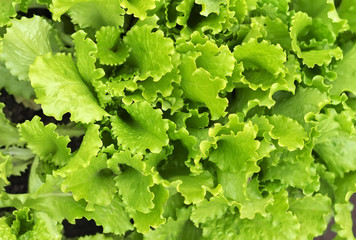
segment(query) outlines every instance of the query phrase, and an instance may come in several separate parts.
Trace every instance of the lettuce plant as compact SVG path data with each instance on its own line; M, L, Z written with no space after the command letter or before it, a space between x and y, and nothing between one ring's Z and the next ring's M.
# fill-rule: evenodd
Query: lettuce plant
M356 137L355 128L356 100L356 0L330 0L120 0L0 0L0 87L24 104L37 103L45 115L57 119L56 123L48 123L38 116L18 124L11 122L2 111L5 105L0 104L0 208L13 207L0 218L0 239L63 239L62 220L90 219L103 228L103 233L79 239L136 239L155 240L202 239L206 240L231 239L312 239L323 234L330 220L334 218L332 229L337 235L336 239L353 239L350 196L356 191ZM29 168L28 193L8 193L9 177L19 175ZM68 148L73 138L84 135L78 150ZM61 121L64 115L70 116L70 123Z

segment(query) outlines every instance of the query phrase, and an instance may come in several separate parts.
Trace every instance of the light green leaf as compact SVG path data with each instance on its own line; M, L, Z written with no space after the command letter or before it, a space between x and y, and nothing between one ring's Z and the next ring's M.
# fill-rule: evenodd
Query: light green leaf
M281 191L273 196L274 200L273 205L269 205L266 210L267 216L265 217L258 215L252 220L246 219L240 220L236 222L232 222L233 226L240 226L235 239L257 239L255 240L270 239L280 240L287 239L298 239L299 233L299 224L297 218L290 212L288 210L289 205L286 191Z
M262 216L266 216L267 214L266 210L267 206L272 204L274 200L273 201L273 197L270 193L266 196L262 196L262 193L260 189L259 182L257 178L250 179L247 185L246 198L240 200L236 203L233 205L237 205L239 209L240 213L240 218L243 219L247 218L248 219L253 219L257 216L255 215L258 214Z
M136 1L128 0L124 0L121 2L121 6L125 8L127 8L127 12L128 14L132 14L140 19L145 19L147 16L147 11L153 9L155 6L155 0L134 0Z
M17 238L10 226L7 224L7 220L6 217L1 217L0 220L0 239L13 240L17 240Z
M11 18L15 17L17 13L16 12L15 6L19 3L20 0L0 0L0 7L1 5L0 12L0 27L2 27L10 22Z
M124 164L133 168L137 170L138 171L144 171L146 165L142 160L143 156L139 154L133 155L132 155L130 151L118 151L120 152L115 152L112 157L108 160L107 164L110 169L116 174L118 174L121 172L119 166L119 164Z
M306 196L295 200L291 200L291 203L289 209L297 218L300 225L300 233L299 237L303 240L303 237L310 240L317 236L322 235L324 231L327 227L329 218L328 217L332 210L331 207L331 200L329 197L318 194L314 196Z
M36 16L32 18L26 18L24 17L19 20L13 20L11 28L7 28L7 32L2 40L4 46L0 58L5 64L10 71L12 75L17 76L21 80L28 80L29 66L35 61L36 57L52 51L50 38L53 38L54 34L52 27L48 22L39 16Z
M0 191L3 191L5 186L10 184L9 180L7 179L11 174L11 160L12 160L10 156L6 155L4 156L0 151Z
M84 168L79 168L75 170L74 169L66 174L66 176L61 186L62 192L73 192L73 198L77 201L80 199L84 198L88 203L93 204L101 205L105 206L110 205L116 191L113 173L107 167L107 158L105 154L100 154L96 157L89 158L89 165Z
M29 76L31 83L35 90L37 98L37 103L41 104L44 112L46 115L53 116L59 121L66 112L71 112L71 120L79 122L88 123L101 119L107 114L98 104L96 98L88 88L82 79L70 55L60 54L53 55L50 53L37 58L34 64L30 68Z
M218 77L213 78L210 73L202 68L197 68L195 63L196 59L200 54L195 54L192 56L185 53L182 57L182 63L179 68L181 73L182 78L181 83L181 87L183 90L184 96L193 101L200 103L204 103L209 109L213 120L221 117L226 114L225 110L228 104L227 99L218 97L218 93L225 88L227 81L222 79Z
M21 140L27 143L27 147L31 149L31 151L40 157L44 161L50 163L59 168L64 166L69 161L70 155L70 149L66 147L70 141L69 136L60 136L55 132L56 126L55 124L51 123L45 126L37 115L31 120L19 125L19 131L21 138Z
M317 116L319 123L316 128L321 137L315 138L316 144L314 149L325 163L328 168L328 170L334 172L338 176L343 176L347 172L356 170L356 136L351 134L355 131L352 120L354 118L346 112L337 113L334 109L329 109L324 116L321 114Z
M337 75L337 77L332 84L332 86L330 90L330 95L334 97L338 97L340 96L342 92L347 91L356 94L356 85L354 79L356 76L356 71L353 64L355 63L356 59L356 44L354 44L352 48L347 51L344 55L343 59L336 64L336 68L335 71Z
M74 41L76 53L76 64L79 72L87 86L90 88L92 87L92 83L93 81L102 77L106 74L103 69L96 69L95 64L96 60L95 56L97 52L97 48L94 42L90 38L86 38L86 33L81 30L73 34L72 37Z
M148 102L135 102L130 105L124 107L124 112L117 117L115 116L111 118L113 128L113 132L117 138L119 144L121 144L124 149L130 149L134 153L139 153L143 154L148 148L151 152L158 153L162 148L162 147L168 144L168 137L166 133L168 129L168 124L167 120L162 119L162 114L161 110L152 108Z
M300 48L302 44L299 39L303 38L307 32L309 35L316 34L313 36L309 36L309 42L314 42L311 40L321 38L317 34L323 31L317 32L317 28L313 33L312 29L307 28L312 28L314 23L317 20L314 20L305 13L303 12L297 12L292 18L291 26L290 30L290 34L292 41L292 48L294 52L298 55L298 57L303 59L303 63L311 68L316 65L320 66L329 64L334 57L337 61L342 58L342 50L338 47L334 47L329 44L326 45L322 42L318 45L322 44L322 47L318 47L312 48L309 46L305 49ZM330 32L329 37L334 35ZM308 33L310 31L311 33Z
M127 213L123 203L119 197L115 196L110 205L108 206L95 206L94 210L85 213L84 216L88 219L92 219L99 225L103 226L103 233L113 233L117 235L123 235L126 231L133 230L133 226L130 222L130 219Z
M346 19L351 31L354 32L356 32L356 20L354 17L356 14L356 10L355 5L356 7L356 1L354 0L343 0L337 10L337 11L342 19Z
M206 191L214 187L213 177L212 176L208 171L204 171L204 172L198 175L194 176L195 175L185 176L176 176L172 178L168 179L172 182L171 184L176 187L177 191L181 193L184 198L185 198L184 203L188 205L192 203L195 204L202 202L206 194Z
M169 218L166 224L159 226L156 230L152 230L148 233L144 235L144 240L175 240L179 239L200 240L201 238L201 230L194 227L193 223L189 221L190 209L182 208L177 209L177 214L176 218Z
M192 210L192 213L190 218L194 223L197 227L199 224L208 222L213 220L222 218L224 214L227 210L229 206L227 201L224 197L218 196L217 196L209 199L209 200L205 199L202 201L196 204Z
M154 193L149 189L154 185L153 180L151 175L146 176L134 169L129 166L125 171L115 177L116 185L119 190L119 192L122 197L124 202L127 206L130 211L135 211L133 210L139 211L143 213L148 213L155 207L153 202L154 198Z
M123 32L118 27L108 26L104 26L98 31L97 31L95 36L97 41L97 45L98 51L97 55L101 64L110 65L119 65L123 63L129 56L130 49L124 44L119 35Z
M242 79L242 83L248 84L251 89L255 90L260 88L264 91L270 88L275 84L279 84L281 85L285 84L285 80L283 78L285 75L285 68L284 64L286 61L286 55L283 50L279 45L270 45L267 41L263 41L259 44L256 40L252 40L244 44L238 46L234 50L234 55L238 63L242 61L244 69L243 74L246 77Z
M218 77L224 79L228 76L231 76L233 72L235 63L236 61L233 55L227 46L223 45L219 47L213 41L204 39L206 42L203 44L196 44L195 49L196 51L201 53L196 60L196 64L197 68L202 68L206 70L210 73L212 77Z
M218 178L218 183L222 185L225 197L240 202L246 198L246 191L248 179L254 173L259 171L259 167L255 164L258 158L257 151L259 146L259 142L255 140L257 132L251 122L249 122L243 126L243 130L238 132L235 134L227 135L223 134L220 136L216 137L216 145L210 154L209 161L214 162L218 168L217 174ZM204 142L201 143L201 149L203 146ZM232 129L227 129L231 132Z
M7 147L11 145L18 144L19 142L19 135L18 131L15 126L12 125L3 112L3 108L6 106L2 103L0 103L0 133L1 131L0 138L0 147L4 147L3 146Z
M103 26L123 26L124 20L124 16L122 15L126 12L120 6L120 0L57 0L53 0L53 2L50 6L50 10L53 14L53 20L59 21L61 16L65 13L68 12L68 13L72 19L73 23L78 24L82 28L91 27L99 30Z
M122 202L118 197L114 198L109 206L94 206L93 211L85 211L87 204L84 200L75 201L71 193L64 193L59 189L62 181L61 178L55 178L50 175L48 175L45 182L36 192L29 195L21 195L25 198L20 198L19 194L12 195L8 196L22 206L26 206L39 212L44 212L52 219L56 220L57 222L61 222L65 219L74 224L74 220L84 217L88 219L94 219L97 224L103 226L104 233L124 234L126 231L134 229L130 222L130 218L126 212Z
M217 137L217 148L212 151L210 155L209 161L214 162L221 171L226 172L239 173L243 170L247 170L246 167L248 164L248 162L253 162L257 160L257 156L256 151L259 146L259 142L255 140L256 135L256 131L250 122L244 126L243 131L239 132L235 135L222 135Z
M347 203L341 204L337 203L334 207L336 213L334 218L335 220L335 225L331 229L337 233L336 240L343 240L345 239L350 240L355 239L352 228L353 228L353 222L351 214L352 209L353 211L353 206L351 203Z
M304 146L304 140L308 140L308 136L306 132L302 126L295 120L293 120L282 115L274 115L268 118L270 123L273 127L270 132L270 136L275 139L278 139L278 144L283 147L287 147L291 151L298 149L296 148L302 149Z
M207 16L211 13L214 13L219 14L220 12L220 6L227 2L223 0L214 0L210 1L204 0L197 0L196 3L202 5L202 11L200 12L202 16Z
M310 87L308 88L298 87L296 91L295 95L291 95L282 101L279 101L272 109L272 114L280 114L293 119L297 121L304 126L305 122L305 118L307 114L312 113L317 114L329 101L326 92L321 92L319 89Z
M269 108L273 107L276 102L273 100L272 96L271 91L264 91L260 89L252 90L252 89L248 87L243 87L245 88L236 88L236 98L231 102L229 107L231 112L236 113L241 112L245 114L247 113L256 106L265 106Z
M102 142L100 138L99 131L99 126L94 124L89 125L83 138L83 140L79 149L76 153L70 160L67 165L58 170L53 173L54 176L60 176L65 177L69 174L74 171L78 171L79 169L86 168L90 165L90 160L96 157L99 151L102 146Z
M155 195L155 197L153 201L154 207L150 212L146 213L144 213L137 211L129 215L134 219L134 225L137 229L138 232L143 233L148 233L151 227L156 228L165 223L166 221L162 216L163 211L163 207L167 200L169 196L169 193L163 186L159 185L154 185L156 186L152 187L152 191Z
M279 180L283 186L284 185L290 186L302 189L304 193L309 195L318 190L320 186L319 177L316 173L316 168L314 164L314 159L312 156L310 147L304 147L303 150L298 150L294 151L284 150L282 151L278 149L265 161L260 165L263 170L263 174L262 179L266 180L274 181Z
M173 41L170 39L165 37L161 30L157 30L156 32L152 32L152 27L147 25L143 25L138 27L136 26L130 30L124 38L124 42L127 46L131 48L130 56L127 60L127 63L130 67L137 68L139 73L137 77L140 80L144 80L149 77L153 77L154 81L158 81L162 76L172 70L173 66L172 60L172 56L175 52L173 45Z
M343 177L336 177L334 185L335 189L334 190L335 202L339 203L344 204L349 202L351 197L356 191L356 176L355 172L348 172L350 173L346 173Z
M20 81L17 77L13 76L10 72L5 66L5 65L1 60L0 63L0 89L5 88L5 89L8 93L18 97L22 97L26 99L29 99L35 95L34 91L29 81Z

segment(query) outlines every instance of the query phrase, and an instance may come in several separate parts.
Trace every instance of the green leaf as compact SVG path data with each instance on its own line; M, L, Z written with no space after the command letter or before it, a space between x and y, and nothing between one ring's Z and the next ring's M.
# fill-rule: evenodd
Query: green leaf
M175 52L173 45L173 41L171 39L164 37L162 30L157 30L156 32L152 32L152 27L147 25L143 25L138 27L136 26L130 30L124 38L124 42L131 50L130 55L126 62L129 66L138 69L138 74L137 76L139 80L144 80L149 77L153 77L154 81L158 81L162 76L172 70L173 66L172 61L172 56Z
M55 221L51 219L44 213L37 213L33 214L29 208L25 207L20 209L13 212L13 216L3 217L0 221L0 229L3 228L4 232L3 234L8 238L5 239L15 239L22 240L33 239L44 240L50 238L56 240L62 239L61 231L63 227ZM8 232L10 228L11 232Z
M19 142L19 135L18 131L15 126L14 127L6 117L3 111L3 108L6 106L2 103L0 103L0 133L1 131L0 138L0 147L7 147L11 145L18 144Z
M152 108L148 102L135 102L130 105L124 106L124 112L117 117L115 116L111 118L113 128L113 132L117 138L118 143L121 144L124 149L130 149L134 153L139 153L144 154L147 148L152 152L157 153L161 151L162 147L168 144L168 137L166 133L168 129L168 124L167 120L162 119L162 114L161 110Z
M209 199L209 200L205 199L202 201L196 204L192 210L192 213L190 218L194 223L197 227L199 224L208 222L214 219L218 219L222 218L225 212L227 211L228 207L228 203L226 199L220 196L216 196Z
M353 67L353 64L356 60L356 44L354 44L352 48L345 52L344 55L343 59L336 64L336 68L335 71L337 75L337 77L332 84L332 86L330 90L330 95L333 97L338 97L340 96L342 92L347 91L356 94L356 85L353 80L354 79L356 75L356 71Z
M139 211L143 213L148 213L155 207L153 202L154 198L154 193L149 189L154 185L153 180L151 175L145 176L140 172L130 167L123 172L115 177L116 185L119 190L119 192L122 197L124 202L127 206L130 211L135 211L133 210Z
M159 226L156 230L152 230L148 233L144 235L144 240L169 240L184 239L197 240L201 239L201 232L199 229L195 228L193 224L189 220L190 213L190 209L181 208L177 210L177 216L175 219L171 218L168 219L166 224Z
M92 124L88 126L79 149L76 153L70 160L67 165L60 169L54 172L54 176L58 175L64 177L70 172L80 169L88 167L91 159L96 157L103 144L101 140L99 130L99 125Z
M76 53L76 57L77 67L79 72L87 86L90 88L92 87L92 83L93 81L102 77L106 74L103 69L96 69L95 64L96 60L95 56L97 52L97 48L94 42L90 38L86 38L86 33L81 30L72 35L74 41Z
M336 232L337 234L336 238L334 238L338 240L345 239L350 240L355 238L353 232L352 227L353 229L353 222L351 214L351 212L353 209L353 205L350 203L346 203L342 204L335 204L334 208L336 213L334 218L335 220L335 225L333 225L332 230Z
M356 159L355 155L356 137L352 134L355 130L353 125L352 118L347 112L342 112L338 114L334 109L329 109L325 115L320 114L317 118L319 122L315 129L320 133L320 137L316 139L316 144L314 149L325 163L328 168L328 170L334 172L338 176L343 176L345 172L356 170Z
M247 113L256 106L265 106L269 108L273 107L274 106L276 102L273 100L272 95L273 95L271 91L264 91L260 89L253 90L247 87L243 88L236 88L236 98L231 102L229 107L231 112L236 113L241 112L245 114Z
M140 19L143 19L147 17L147 11L153 9L155 6L155 0L138 0L134 1L128 0L124 0L121 2L121 6L127 9L127 13L130 14L132 14Z
M200 202L204 199L207 190L209 190L214 187L213 177L212 176L208 171L204 171L204 172L198 175L194 176L195 175L185 176L176 176L172 178L168 179L172 182L171 184L176 187L177 191L181 193L184 198L185 198L184 203L188 205L192 203L196 204Z
M223 0L215 0L211 1L203 0L197 0L196 3L202 5L202 11L200 12L203 16L207 16L211 13L214 13L219 14L220 12L220 5L224 5L222 4L226 2Z
M17 238L10 226L7 224L7 220L6 217L1 217L0 220L0 239L12 240L16 240Z
M39 156L43 161L48 162L59 168L64 166L69 161L70 155L70 149L66 147L70 141L69 136L59 136L55 131L57 126L55 124L51 123L45 126L42 124L40 117L36 116L31 120L19 125L19 131L21 138L21 140L25 142L32 152Z
M129 56L130 49L126 46L120 37L121 32L123 31L118 28L119 27L107 26L102 28L98 31L97 31L95 36L97 41L97 45L98 51L97 55L101 64L110 65L119 65L123 63Z
M159 185L154 185L156 186L152 187L152 191L155 195L155 197L153 201L154 207L151 211L147 213L144 213L137 211L129 215L134 219L134 225L137 229L138 232L143 233L148 233L151 227L156 228L165 223L167 221L162 217L163 211L163 207L167 200L169 196L169 193L163 186Z
M286 117L282 115L274 115L268 118L270 123L273 127L270 133L270 136L275 139L278 139L278 144L283 147L287 147L291 151L298 149L296 148L302 149L304 146L304 140L308 140L308 136L303 127L296 121Z
M104 233L124 234L126 231L134 229L130 222L130 218L126 212L122 202L120 198L116 197L112 200L110 206L94 206L93 211L85 211L87 203L83 200L75 201L71 193L64 193L59 189L62 182L61 178L56 178L47 174L46 181L36 192L29 195L25 195L22 200L18 193L9 197L22 206L26 206L37 211L46 213L50 218L56 220L57 222L61 222L65 219L74 224L74 219L79 219L84 217L88 219L94 219L97 224L103 226Z
M6 155L4 156L0 151L0 191L3 191L5 186L10 184L9 180L7 179L11 174L11 160L12 160L10 156Z
M292 18L290 33L292 41L292 48L299 58L302 58L304 64L311 68L316 65L320 66L329 64L334 57L337 61L342 58L342 50L338 47L334 47L329 44L326 45L322 42L321 44L325 46L312 48L309 45L305 50L301 48L302 43L298 40L304 37L304 35L309 34L308 37L309 37L308 41L313 42L311 40L321 38L317 35L322 32L312 25L318 23L314 20L305 13L303 12L297 12ZM330 32L329 37L334 35ZM319 28L324 27L322 24ZM310 37L313 33L315 36ZM325 31L321 33L326 34ZM313 26L315 29L314 31Z
M124 16L122 15L126 12L120 6L120 1L118 0L57 0L53 0L53 2L50 6L50 10L53 14L53 20L59 21L62 15L67 12L72 19L73 23L78 24L82 28L93 27L91 28L99 29L103 26L123 26L124 20Z
M35 95L34 91L29 81L20 81L17 77L13 76L10 72L5 66L5 65L1 60L0 63L0 89L5 88L5 89L8 93L18 97L22 97L26 99L29 99Z
M312 113L317 114L329 101L326 93L319 90L320 89L310 87L308 88L298 87L295 94L288 97L277 103L272 109L272 114L280 114L293 119L299 122L303 127L305 124L305 119L308 114Z
M222 135L217 137L217 148L212 151L210 155L209 161L214 162L221 171L225 172L229 172L238 173L242 170L247 170L245 168L248 162L256 161L257 157L256 151L259 146L259 142L255 140L256 135L256 131L254 127L253 127L251 123L245 125L243 131L239 132L235 135Z
M335 179L334 188L334 192L335 202L339 203L344 204L349 202L351 197L356 191L356 176L355 172L348 172L350 173L346 173L343 177L338 177Z
M235 239L273 239L277 240L290 239L298 239L299 233L299 226L298 219L290 212L288 210L289 205L286 191L281 191L273 196L274 200L273 205L269 205L266 210L268 216L264 217L257 215L253 220L245 219L230 223L235 225L232 226L239 226L239 230Z
M243 74L245 78L242 79L242 82L249 85L250 88L254 90L260 88L264 91L270 88L275 84L285 84L285 80L283 78L285 75L285 68L284 64L286 61L286 55L281 47L269 44L267 41L263 41L259 44L256 40L252 40L244 44L235 47L234 51L234 55L237 61L243 63L244 70Z
M0 0L0 5L2 6L0 9L0 27L2 27L10 22L11 18L15 17L17 13L16 12L15 6L19 3L19 0Z
M291 202L289 209L297 218L300 225L300 233L299 238L312 239L317 236L322 235L324 231L327 227L329 218L328 217L332 210L331 207L331 199L326 196L320 195L322 194L318 194L314 196L306 196L302 198L299 198Z
M213 41L204 39L206 42L203 44L196 44L195 49L198 52L202 54L196 58L196 64L197 68L202 68L206 70L214 77L218 77L224 79L228 76L231 76L233 72L235 63L236 61L233 55L227 46L223 45L219 47Z
M89 158L89 165L84 168L79 168L75 170L74 169L66 174L66 176L61 186L62 192L73 192L73 198L77 201L80 199L84 198L88 203L93 204L101 205L105 206L110 205L116 191L114 179L114 175L112 174L111 170L107 169L107 158L105 154L100 154L96 157Z
M50 53L37 58L34 64L30 68L29 76L31 83L35 90L37 98L37 103L41 104L44 112L46 115L53 116L60 121L62 117L66 112L71 112L71 120L76 121L80 121L84 123L89 123L100 119L107 114L98 104L95 97L84 82L70 55L60 54L52 55Z
M179 68L182 76L181 85L185 97L193 101L200 103L204 103L209 109L213 119L218 119L226 114L225 110L228 104L227 99L218 97L218 93L225 88L227 81L217 77L213 78L209 72L202 68L197 68L195 62L197 58L200 54L195 54L192 56L189 54L183 54L182 57L182 63Z
M263 170L263 174L262 179L265 180L275 181L278 180L284 185L290 186L302 189L304 193L309 195L315 191L319 190L320 185L319 178L315 171L316 171L315 167L314 160L311 153L311 148L306 146L301 150L292 151L284 150L282 151L278 149L265 161L260 165Z
M53 30L51 25L44 19L38 16L34 16L33 18L26 18L24 17L19 20L13 20L11 28L7 28L7 32L4 36L3 40L3 50L0 56L0 58L5 64L10 71L12 75L16 76L21 80L28 80L29 66L35 61L36 57L52 51L50 39L54 37L55 32Z
M354 0L345 0L341 2L341 3L337 10L337 11L342 19L346 19L351 31L354 32L356 32L356 20L354 17L356 13L356 7L355 9L356 1Z
M258 158L257 151L260 142L254 140L257 133L251 122L248 123L244 125L243 130L235 134L227 135L223 134L220 136L216 137L216 144L215 149L211 151L209 161L215 163L219 170L217 173L218 178L218 182L222 185L225 197L240 202L246 198L246 191L248 179L254 173L259 171L259 167L255 164Z

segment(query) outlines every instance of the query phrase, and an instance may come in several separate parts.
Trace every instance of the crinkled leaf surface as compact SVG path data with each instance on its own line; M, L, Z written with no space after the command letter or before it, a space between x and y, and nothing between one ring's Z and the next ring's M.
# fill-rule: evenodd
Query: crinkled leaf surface
M62 15L67 12L73 20L74 23L79 25L82 28L91 27L97 29L103 26L122 26L124 21L124 10L120 6L120 0L59 0L54 0L50 6L50 9L53 14L53 20L59 20Z
M53 116L57 119L61 119L66 112L71 112L71 120L86 123L93 122L100 119L107 114L98 104L96 99L92 92L88 88L81 76L70 55L60 54L53 55L50 53L37 58L34 64L30 68L30 72L29 76L31 83L35 90L37 98L37 102L41 104L44 111L47 115Z
M97 41L97 45L98 51L97 56L99 57L100 63L108 65L120 65L126 60L129 55L129 49L123 42L119 35L123 32L117 27L111 26L104 26L98 31L95 36Z
M168 129L168 124L166 120L162 119L162 112L158 109L154 109L146 102L135 102L130 105L124 107L123 113L111 118L113 128L113 132L116 136L119 144L122 144L123 149L130 149L132 152L143 153L148 149L153 152L158 153L164 145L165 146L168 142L168 137L166 133Z
M15 126L12 125L3 112L3 109L5 105L2 103L0 103L0 133L1 131L0 138L0 145L1 147L6 146L6 147L11 145L16 144L19 142L19 135L18 131Z
M121 6L125 8L127 8L127 12L130 14L134 14L134 16L139 17L137 18L144 19L147 15L147 11L154 8L155 6L155 1L153 0L137 0L133 1L129 0L124 0L121 2Z
M149 77L153 77L156 82L161 77L172 69L172 56L175 52L173 45L173 41L171 39L164 37L163 32L159 30L155 32L152 32L152 27L145 25L143 26L135 27L130 30L127 34L124 39L124 43L131 48L130 55L127 62L130 66L137 69L139 73L138 76L141 81Z
M6 66L14 76L17 76L21 80L28 80L29 66L34 62L37 57L52 51L50 39L52 34L53 34L51 25L44 19L37 16L30 18L26 18L24 17L19 20L13 20L12 25L7 31L3 39L3 50L0 56L0 59L5 62Z
M79 31L72 35L74 42L76 50L76 64L79 72L87 86L91 88L92 81L93 81L102 77L106 74L102 69L96 69L95 64L96 60L95 56L97 52L97 48L94 42L90 39L85 37L87 34L83 31Z
M45 126L43 124L38 116L35 116L31 121L27 121L19 126L19 131L22 141L26 142L31 151L41 158L43 160L53 164L56 166L61 167L65 165L68 161L70 156L70 149L66 147L70 141L69 136L59 136L55 131L56 125L51 123Z

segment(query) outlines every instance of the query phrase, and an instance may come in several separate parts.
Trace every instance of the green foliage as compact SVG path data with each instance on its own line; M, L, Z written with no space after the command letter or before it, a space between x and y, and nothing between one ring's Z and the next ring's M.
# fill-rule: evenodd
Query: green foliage
M339 239L353 239L350 197L356 192L356 135L355 127L356 105L356 43L355 0L344 0L335 5L333 0L154 0L12 0L0 0L0 86L19 103L34 110L41 108L45 116L37 116L17 124L10 121L13 109L0 102L0 208L13 207L17 209L0 217L0 239L63 239L63 219L73 222L84 217L103 227L103 233L78 238L78 240L130 239L153 240L281 239L310 240L323 234L332 217L335 221L333 228ZM8 193L9 177L19 175L29 167L28 193ZM32 8L47 8L53 16L20 17ZM83 141L73 150L74 138L83 135Z

